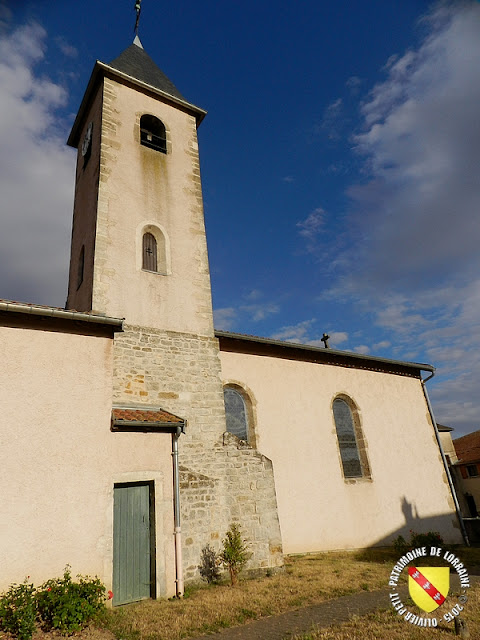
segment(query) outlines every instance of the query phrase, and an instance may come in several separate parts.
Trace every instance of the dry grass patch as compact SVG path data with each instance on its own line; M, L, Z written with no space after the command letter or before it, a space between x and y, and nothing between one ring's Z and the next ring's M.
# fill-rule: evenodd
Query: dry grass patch
M353 553L334 553L291 557L286 559L285 572L276 575L253 580L242 580L236 588L225 585L195 588L183 600L165 601L147 601L117 609L109 614L108 627L119 637L129 640L174 640L219 630L265 616L278 614L358 591L385 588L394 559L390 551L378 551L362 554L363 559L359 562Z
M205 585L189 589L186 597L180 600L146 601L109 610L105 615L100 626L91 628L75 635L78 640L112 640L116 637L125 640L178 640L218 631L222 628L244 624L250 620L281 613L360 591L371 591L387 588L388 578L399 555L392 550L371 550L357 553L329 553L291 557L286 559L285 572L253 580L243 579L235 589L227 585L211 586ZM418 640L429 638L452 638L454 625L444 625L443 630L415 629L401 619L391 610L357 618L350 622L331 629L324 629L299 637L303 640L356 640L365 639ZM480 638L480 622L475 617L475 611L480 611L480 585L470 595L465 617L469 620L471 638ZM480 549L461 549L456 550L471 574L480 574ZM58 640L53 634L37 634L33 640Z
M399 555L393 550L379 549L355 553L327 553L286 558L285 571L280 574L253 580L242 580L236 588L225 585L193 588L183 600L165 601L149 601L116 609L108 614L107 627L123 640L176 640L218 631L224 628L242 624L249 620L285 612L364 590L369 591L386 588L391 570ZM459 549L458 553L468 568L480 564L480 549ZM404 622L399 628L399 633L405 633L409 626ZM391 616L393 625L399 625L398 616ZM363 636L356 634L358 638L375 636ZM402 576L402 581L406 581L406 576Z
M321 629L305 634L295 636L290 640L386 640L426 640L430 639L441 640L452 640L455 635L453 623L440 623L437 628L424 628L414 627L406 622L392 610L373 613L362 617L356 617L344 624ZM467 623L471 640L480 638L480 585L471 588L464 618Z

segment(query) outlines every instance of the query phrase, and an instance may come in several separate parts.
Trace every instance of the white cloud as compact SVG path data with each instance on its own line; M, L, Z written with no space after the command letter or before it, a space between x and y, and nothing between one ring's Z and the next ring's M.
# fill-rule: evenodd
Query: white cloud
M247 294L243 296L249 304L242 304L237 307L227 307L214 310L214 324L216 329L223 330L232 330L236 325L247 326L252 322L256 323L266 319L267 317L280 311L280 306L275 303L263 301L263 292L257 289L253 289Z
M296 225L299 230L298 233L306 242L306 248L308 252L314 252L318 247L318 241L319 235L323 232L325 223L326 213L322 207L318 207L313 211L303 220L297 223Z
M391 344L388 340L385 340L378 342L373 345L373 350L376 351L383 349L389 348L391 345Z
M270 303L263 303L265 304L245 305L240 306L240 310L246 313L251 317L249 318L255 322L263 320L270 315L278 313L280 311L280 307L276 304Z
M359 91L360 87L362 83L362 79L360 77L356 76L350 76L345 83L345 85L350 91L353 95L357 94Z
M327 106L324 111L320 125L316 127L317 132L326 131L329 139L334 140L338 139L340 135L339 131L342 125L342 118L344 107L342 98L338 98Z
M303 343L310 342L309 335L314 319L303 321L295 325L283 327L271 336L273 339L280 340L284 340L287 342Z
M68 42L63 36L58 36L55 40L56 44L64 55L68 57L74 58L78 58L78 51L75 47L68 43Z
M297 324L283 327L271 336L273 339L302 344L307 344L316 347L324 347L325 345L322 340L323 332L318 330L315 326L317 321L313 319L298 322ZM329 346L335 349L341 344L347 341L349 337L347 332L328 332L329 338Z
M333 298L354 300L357 307L385 335L372 341L377 349L386 342L400 359L413 355L424 360L428 358L438 368L437 375L429 385L438 421L465 429L479 423L480 405L474 381L480 378L480 250L480 181L477 174L480 161L480 128L477 123L480 100L480 4L472 0L437 3L420 24L426 31L418 47L391 57L385 66L386 80L375 86L361 106L363 127L354 138L357 153L364 163L364 183L351 185L350 244L337 261L342 273L329 293ZM366 344L355 349L365 353Z
M263 294L261 290L257 289L254 289L244 296L246 300L253 301L257 301L263 297Z
M58 130L55 118L56 109L65 105L67 98L65 90L47 78L35 76L35 64L44 58L46 33L37 23L18 27L14 32L0 36L0 191L2 195L2 232L0 236L0 273L5 275L0 281L0 297L10 299L64 306L68 273L68 259L73 198L74 153L65 147L65 130Z
M429 279L451 276L453 263L456 270L477 269L480 265L478 242L480 235L480 189L477 170L480 157L480 129L478 125L478 107L480 100L480 4L468 2L442 6L429 18L430 32L418 50L411 50L390 64L387 80L375 86L362 108L365 130L355 136L356 148L367 160L371 179L365 184L352 187L350 195L363 214L361 223L369 225L363 255L365 270L373 282L428 284Z
M354 352L355 352L362 355L366 355L370 353L370 348L366 345L360 345L353 348Z
M5 0L0 0L0 30L7 26L13 15L11 10L4 4Z
M237 311L232 307L225 308L214 309L213 315L214 319L214 323L215 329L224 331L231 330L234 325L237 318Z
M348 333L344 332L329 332L332 347L335 348L340 344L345 343L348 339Z

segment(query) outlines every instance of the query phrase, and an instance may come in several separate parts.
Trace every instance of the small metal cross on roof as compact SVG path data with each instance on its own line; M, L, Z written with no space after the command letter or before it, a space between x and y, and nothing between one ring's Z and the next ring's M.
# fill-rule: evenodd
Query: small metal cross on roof
M139 21L141 10L141 0L136 0L134 8L136 12L136 20L134 30L135 34L138 35L138 29Z
M325 348L330 348L328 342L328 341L330 338L329 334L323 333L323 337L321 339L322 343L323 341L324 343Z

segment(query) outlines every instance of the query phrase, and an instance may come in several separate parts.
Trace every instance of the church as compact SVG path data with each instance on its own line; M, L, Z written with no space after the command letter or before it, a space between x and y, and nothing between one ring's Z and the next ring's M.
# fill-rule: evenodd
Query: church
M0 591L28 575L35 584L60 574L67 563L75 573L97 575L114 594L112 605L182 594L186 583L198 580L201 551L207 544L218 550L231 522L238 522L252 552L247 569L272 572L282 568L284 555L388 545L400 534L409 537L409 531L438 531L449 544L462 542L456 499L424 384L435 373L432 365L398 361L215 330L204 220L197 131L207 112L185 99L144 50L139 38L111 63L96 62L67 143L77 151L68 298L65 310L0 300L2 464Z

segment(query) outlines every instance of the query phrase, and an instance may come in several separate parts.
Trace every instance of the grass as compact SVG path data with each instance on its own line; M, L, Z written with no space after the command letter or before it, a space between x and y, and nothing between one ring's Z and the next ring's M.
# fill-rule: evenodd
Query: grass
M406 622L392 610L373 613L362 617L355 617L348 622L341 625L315 630L305 634L293 636L290 640L383 640L387 639L392 640L452 640L456 637L453 623L440 623L438 627L429 629L414 627ZM468 605L463 616L467 623L471 640L480 638L480 586L477 585L470 590Z
M147 601L108 610L99 624L76 636L81 640L113 640L118 637L124 640L179 640L219 631L224 628L244 624L252 620L323 602L344 595L361 591L372 591L386 588L391 570L398 556L394 551L378 549L359 553L347 552L298 556L286 558L285 572L268 577L241 580L235 589L227 585L190 587L182 600ZM353 619L332 629L322 629L298 636L296 640L348 640L386 638L393 640L414 640L422 638L452 638L454 623L445 624L443 629L414 629L391 610ZM465 618L469 621L470 638L480 638L480 585L470 592ZM475 566L480 574L480 549L462 549L456 551L471 573ZM39 633L33 640L53 640L52 636Z
M108 617L107 626L116 636L126 640L178 640L203 633L219 631L223 628L243 624L249 620L281 613L358 591L385 588L393 562L392 555L387 552L372 552L372 557L368 559L368 553L361 561L355 560L353 553L338 553L301 556L287 558L284 572L273 576L250 580L242 580L235 589L227 585L195 587L188 591L185 599L171 601L147 601L114 610Z

